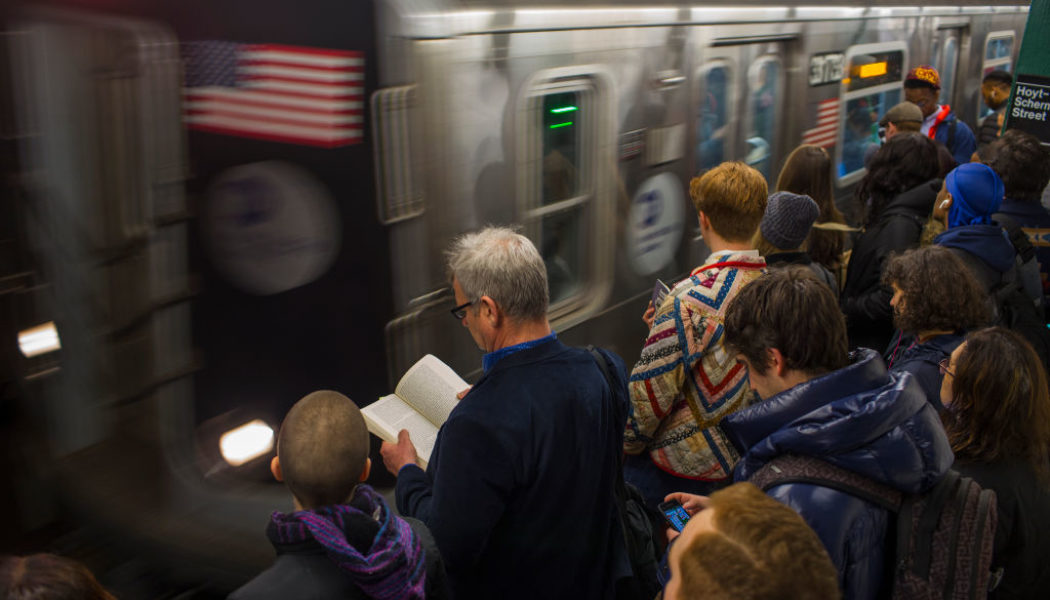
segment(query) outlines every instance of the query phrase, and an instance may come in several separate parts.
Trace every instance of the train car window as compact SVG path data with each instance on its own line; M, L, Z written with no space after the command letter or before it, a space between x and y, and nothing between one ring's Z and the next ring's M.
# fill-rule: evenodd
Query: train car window
M952 94L958 59L958 40L954 37L949 37L945 41L941 55L941 60L939 66L939 72L941 79L941 88L939 102L942 104L950 104Z
M563 308L582 296L588 277L592 276L586 244L593 242L594 228L588 221L593 215L593 162L596 121L594 114L595 89L586 77L539 82L527 99L525 148L528 168L522 185L523 217L528 235L537 243L547 267L552 309L560 304Z
M696 171L700 172L714 167L723 162L727 155L726 141L731 137L728 132L731 114L730 98L731 82L729 66L720 61L705 66L700 75L701 86L699 93L699 111L697 123L697 134Z
M583 117L580 102L580 92L551 93L543 97L542 118L542 149L543 155L542 172L543 183L542 204L547 205L574 197L578 194L580 187L578 156L580 141L580 130Z
M838 146L836 160L838 185L843 186L851 183L863 176L866 157L879 147L878 122L882 114L901 101L906 54L902 43L856 45L847 51L847 75L842 82L840 142Z
M769 179L773 160L773 150L776 146L776 126L778 99L781 75L781 66L779 60L770 56L764 56L752 63L748 76L749 89L748 100L750 113L745 162L756 169Z

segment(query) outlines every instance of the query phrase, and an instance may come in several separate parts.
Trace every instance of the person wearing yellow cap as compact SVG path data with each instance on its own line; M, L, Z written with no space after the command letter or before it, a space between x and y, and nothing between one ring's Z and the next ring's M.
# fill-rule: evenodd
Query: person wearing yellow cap
M904 92L906 100L917 105L923 113L922 133L947 147L957 164L968 163L976 147L976 139L970 127L957 118L949 105L939 103L940 77L936 69L928 65L922 65L909 70L904 82Z

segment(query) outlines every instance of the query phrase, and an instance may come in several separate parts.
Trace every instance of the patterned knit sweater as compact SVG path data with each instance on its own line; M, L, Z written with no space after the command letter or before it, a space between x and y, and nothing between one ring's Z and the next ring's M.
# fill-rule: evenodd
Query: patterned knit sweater
M657 310L651 330L629 380L631 410L625 434L625 451L633 455L647 450L658 467L676 476L702 480L722 480L730 477L739 455L716 425L723 417L747 405L751 397L746 370L724 347L723 337L725 309L740 290L765 272L765 260L751 253L721 252L713 254L687 278L677 284Z

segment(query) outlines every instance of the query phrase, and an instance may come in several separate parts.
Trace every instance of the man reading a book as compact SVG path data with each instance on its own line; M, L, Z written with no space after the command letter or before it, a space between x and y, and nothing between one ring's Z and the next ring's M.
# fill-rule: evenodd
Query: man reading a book
M506 228L489 228L455 239L449 254L449 269L457 306L452 310L483 352L483 375L455 407L440 430L426 471L419 467L410 436L402 430L397 444L383 442L384 465L397 476L396 499L400 513L422 519L431 529L445 560L456 599L613 598L615 581L630 572L614 499L627 409L625 367L620 357L602 351L613 383L610 387L595 358L586 350L567 347L559 341L547 322L548 292L546 270L542 256L528 239Z
M648 504L655 506L671 491L686 491L704 495L729 484L738 453L716 426L723 417L747 405L751 397L747 371L725 349L723 339L724 310L742 288L764 273L766 265L751 241L765 212L768 186L760 172L740 162L726 162L691 180L690 189L704 241L711 251L705 262L672 288L659 306L650 306L642 318L650 328L641 355L630 376L629 390L633 408L625 434L625 478L641 490Z
M266 532L278 555L272 566L229 596L231 600L350 598L363 600L378 598L430 599L450 597L440 555L429 532L421 522L395 516L383 498L365 483L370 471L368 432L358 407L347 397L335 391L316 391L296 402L285 418L278 434L277 455L271 461L273 477L285 484L293 496L295 512L274 512Z

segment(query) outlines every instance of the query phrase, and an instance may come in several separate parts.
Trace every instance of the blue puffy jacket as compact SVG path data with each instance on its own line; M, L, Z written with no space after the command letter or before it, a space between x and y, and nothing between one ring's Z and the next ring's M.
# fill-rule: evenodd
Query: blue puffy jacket
M776 456L787 454L814 456L909 494L928 490L949 470L954 458L937 413L910 374L890 374L876 351L860 348L850 366L796 386L725 418L722 422L723 429L742 455L734 474L735 481L745 481ZM890 517L887 510L845 493L812 484L790 483L771 488L768 495L796 509L821 538L838 570L845 600L878 599L884 580L885 540Z

